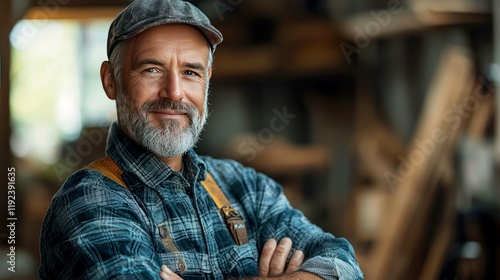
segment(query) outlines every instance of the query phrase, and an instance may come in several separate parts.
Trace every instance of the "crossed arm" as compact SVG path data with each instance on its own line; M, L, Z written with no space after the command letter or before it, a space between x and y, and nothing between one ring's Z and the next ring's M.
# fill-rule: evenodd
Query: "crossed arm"
M60 191L54 198L43 225L41 240L42 264L38 274L41 279L112 279L122 277L134 277L142 279L153 279L158 278L162 261L152 246L146 217L140 215L141 210L134 200L123 192L121 187L96 185L94 179L86 173L82 173L84 179L77 177L72 180L81 180L78 187ZM258 225L258 238L266 241L261 250L258 265L258 277L248 279L263 279L267 278L278 279L312 279L318 275L326 279L362 279L362 274L354 257L354 253L349 243L341 238L335 238L309 223L300 213L291 209L281 191L264 182L266 190L262 198L249 201L245 208L252 209L252 201L259 201L259 215L255 215L255 221L261 221ZM181 279L164 267L161 276L165 279ZM304 254L295 251L287 265L286 261L292 246L293 239L295 250L303 250ZM278 244L273 240L267 240L272 237L283 240ZM285 237L291 238L289 243ZM301 271L297 271L300 265Z
M311 273L303 272L296 272L304 260L304 253L300 250L295 251L291 257L288 264L286 263L289 254L292 248L292 240L288 238L283 238L279 243L279 245L275 239L269 239L264 245L259 260L259 273L258 277L252 277L248 280L268 279L266 278L271 277L274 279L313 279L323 279ZM170 270L166 265L162 265L160 275L163 280L181 280L183 279Z

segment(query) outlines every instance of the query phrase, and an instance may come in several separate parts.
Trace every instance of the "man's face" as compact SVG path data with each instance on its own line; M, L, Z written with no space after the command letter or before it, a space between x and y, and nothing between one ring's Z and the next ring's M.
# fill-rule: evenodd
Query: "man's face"
M211 73L209 62L209 47L203 35L193 27L185 25L162 25L143 32L126 42L122 73L122 83L117 85L117 100L118 118L120 126L129 136L155 154L161 157L171 157L181 155L194 146L197 141L205 123L207 114L207 105L208 83Z

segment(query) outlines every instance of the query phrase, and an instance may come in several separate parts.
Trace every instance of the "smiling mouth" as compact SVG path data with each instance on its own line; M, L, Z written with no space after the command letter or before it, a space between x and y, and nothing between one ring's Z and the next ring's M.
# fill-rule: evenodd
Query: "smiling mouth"
M182 123L189 122L189 118L187 114L176 111L166 110L168 111L162 111L164 110L159 111L155 110L156 111L150 111L151 117L157 121L161 121L160 122L169 120L178 122L179 124Z
M180 117L186 115L185 113L177 112L179 111L165 110L166 111L161 110L157 110L155 111L150 111L150 113L160 115L164 117Z

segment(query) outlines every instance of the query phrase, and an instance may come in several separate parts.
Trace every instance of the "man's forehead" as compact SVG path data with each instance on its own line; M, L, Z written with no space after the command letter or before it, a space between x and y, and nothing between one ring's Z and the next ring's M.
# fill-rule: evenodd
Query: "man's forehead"
M126 40L126 54L125 59L131 63L131 67L135 68L145 64L166 65L172 57L170 56L174 52L179 55L177 58L179 63L193 65L198 65L202 69L208 68L210 52L210 46L202 35L195 28L187 26L167 26L163 27L153 28L149 32L145 32Z

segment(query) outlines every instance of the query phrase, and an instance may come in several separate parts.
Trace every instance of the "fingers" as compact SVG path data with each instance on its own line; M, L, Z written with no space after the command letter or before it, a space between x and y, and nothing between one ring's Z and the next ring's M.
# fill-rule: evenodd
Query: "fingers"
M290 273L296 271L302 264L304 260L304 255L302 251L300 250L296 250L298 251L295 251L290 260L288 266L286 270L287 273Z
M169 279L168 275L164 272L162 272L164 271L160 272L160 276L162 280L168 280Z
M259 276L263 277L280 275L284 273L290 273L298 270L298 269L302 264L304 260L304 253L300 250L295 251L289 260L287 266L287 260L289 255L292 248L292 240L289 238L283 238L278 245L275 239L270 239L264 244L259 260Z
M168 274L169 269L168 269L166 265L162 265L161 267L160 276L162 280L167 280L169 279Z
M161 268L160 276L162 280L181 280L183 279L169 269L166 265L162 265Z
M275 276L283 273L284 272L288 256L291 250L292 246L292 242L290 238L283 238L278 244L272 257L269 266L269 276Z
M259 260L259 276L267 276L269 275L270 263L277 245L277 243L275 239L270 239L268 240L267 240L263 247Z

